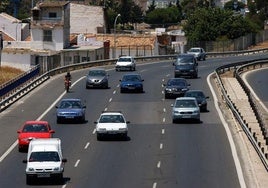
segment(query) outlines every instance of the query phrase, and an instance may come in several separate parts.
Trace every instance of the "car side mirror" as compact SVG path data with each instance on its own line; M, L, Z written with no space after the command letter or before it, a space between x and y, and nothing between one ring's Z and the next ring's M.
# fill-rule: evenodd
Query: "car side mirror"
M171 104L171 107L174 107L174 104Z
M23 163L27 163L27 159L23 159L22 161Z
M94 124L97 124L96 120L95 122L94 120Z
M64 162L67 162L67 160L68 159L64 158L63 157L62 162L66 163Z
M51 133L55 133L55 131L53 130L48 131Z
M55 108L58 108L58 106L55 106Z
M131 123L129 122L131 121L126 121L127 124Z

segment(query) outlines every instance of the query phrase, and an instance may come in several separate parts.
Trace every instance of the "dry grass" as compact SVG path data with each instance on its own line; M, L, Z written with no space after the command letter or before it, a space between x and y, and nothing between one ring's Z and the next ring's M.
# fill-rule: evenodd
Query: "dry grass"
M9 81L13 79L24 72L24 71L21 70L16 68L5 66L1 66L0 69L0 85L4 84L4 83Z

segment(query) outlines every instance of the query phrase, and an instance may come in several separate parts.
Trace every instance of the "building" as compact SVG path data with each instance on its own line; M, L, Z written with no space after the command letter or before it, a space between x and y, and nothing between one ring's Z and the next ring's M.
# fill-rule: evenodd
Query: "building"
M32 10L30 35L29 39L24 41L6 40L4 42L4 47L2 51L2 65L14 66L26 70L36 65L40 65L42 71L47 71L57 67L81 62L85 60L92 60L103 59L105 55L103 42L94 43L90 42L85 37L85 42L83 43L83 47L77 46L71 46L70 39L71 26L70 22L71 8L72 7L70 3L66 1L46 1L37 4ZM20 25L21 21L10 17L6 24L10 27L11 38L14 38L14 33ZM12 25L15 21L19 24ZM18 37L20 32L15 32ZM3 33L9 33L8 31ZM4 35L8 37L8 34Z

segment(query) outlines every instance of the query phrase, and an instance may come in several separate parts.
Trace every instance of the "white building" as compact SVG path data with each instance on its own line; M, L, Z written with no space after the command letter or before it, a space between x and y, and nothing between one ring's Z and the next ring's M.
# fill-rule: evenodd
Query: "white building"
M76 29L80 33L76 22L80 17L75 17L75 13L73 18L73 24L71 27L71 7L77 13L76 7L81 11L81 6L72 5L67 1L47 1L39 3L32 9L30 37L30 40L26 41L18 41L12 40L8 41L4 41L4 47L2 51L2 65L14 66L21 69L26 70L36 65L40 65L42 71L46 71L58 67L75 63L79 63L85 60L95 60L104 58L104 49L103 45L92 46L92 43L85 43L82 48L78 47L73 48L70 44L71 28ZM19 31L22 25L20 20L18 20L10 16L10 17L6 25L9 25L9 30L5 29L5 33L11 33L12 38L17 35L17 38L21 40L18 36L24 36L17 32L13 32L18 30ZM88 23L84 24L80 22L81 25L87 26L90 28L96 28L93 32L97 30L96 27L100 26L103 22L103 17L100 12L99 15L102 19L95 19L97 25ZM90 16L87 11L84 11L84 15Z

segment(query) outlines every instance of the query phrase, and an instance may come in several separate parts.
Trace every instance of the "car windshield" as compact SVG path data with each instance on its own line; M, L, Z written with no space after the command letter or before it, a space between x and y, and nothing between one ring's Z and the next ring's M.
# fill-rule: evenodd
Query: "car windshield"
M175 106L175 107L179 108L190 107L197 107L195 102L193 101L195 100L177 100Z
M48 152L50 151L47 151L43 152L32 152L29 159L30 162L35 162L50 161L60 161L60 158L57 152L52 151Z
M176 61L177 64L186 64L193 63L194 59L193 61L193 57L189 56L185 56L181 57L178 57Z
M62 101L59 108L82 108L81 102L79 101Z
M120 57L118 61L123 62L130 62L131 60L131 58L129 58L121 57L121 59Z
M93 71L89 71L88 76L105 76L106 75L105 71L101 70L95 70Z
M102 115L100 118L99 123L123 123L125 122L123 117L121 116L123 115Z
M175 80L171 80L166 84L169 86L181 86L182 87L186 86L186 83L180 80L179 80L173 79Z
M185 95L185 97L191 97L200 98L204 98L205 97L203 93L204 92L187 92Z
M42 124L26 124L23 129L22 132L48 132L48 130L47 126L46 126Z
M200 52L200 49L192 48L194 49L190 49L189 52Z
M124 76L122 80L125 81L140 81L141 80L139 76L135 75L127 75L129 76Z

